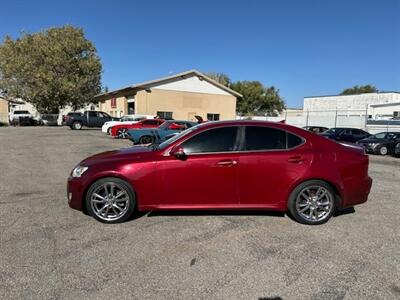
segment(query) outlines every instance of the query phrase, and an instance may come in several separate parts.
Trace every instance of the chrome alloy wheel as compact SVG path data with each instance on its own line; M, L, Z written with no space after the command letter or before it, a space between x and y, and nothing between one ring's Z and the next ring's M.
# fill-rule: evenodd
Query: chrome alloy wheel
M130 202L129 195L128 191L122 186L116 183L112 182L107 182L102 185L96 188L92 193L90 197L90 204L93 211L97 217L105 221L114 221L119 219L123 217L126 213L129 207Z
M124 128L120 128L122 129L118 129L118 131L117 135L119 138L126 139L128 136L128 129Z
M296 199L295 205L297 213L304 219L310 222L318 222L323 220L329 216L331 211L333 208L333 203L334 199L332 193L324 187L316 185L308 186L301 190Z

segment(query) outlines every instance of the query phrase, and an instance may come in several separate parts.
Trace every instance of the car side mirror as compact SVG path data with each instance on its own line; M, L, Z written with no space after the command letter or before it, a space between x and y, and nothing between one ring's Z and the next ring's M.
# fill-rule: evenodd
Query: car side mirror
M172 148L170 152L170 155L175 157L176 158L181 160L185 160L187 156L184 150L181 146L176 146Z

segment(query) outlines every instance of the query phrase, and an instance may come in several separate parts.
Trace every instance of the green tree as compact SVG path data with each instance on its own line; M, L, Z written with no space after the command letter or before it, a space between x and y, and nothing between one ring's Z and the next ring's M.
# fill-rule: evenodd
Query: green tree
M380 91L374 86L369 84L367 85L361 86L355 85L354 87L345 89L339 94L343 95L351 95L356 94L371 93L375 93Z
M212 79L225 86L230 87L230 86L232 83L232 82L229 76L223 73L215 72L209 72L204 74L206 75L206 76Z
M14 40L10 36L5 37L4 42L0 46L0 89L7 90L8 97L19 97L31 103L41 112L56 113L61 108L67 105L78 106L90 103L95 95L101 91L101 76L102 66L93 44L85 38L83 30L70 26L64 26L60 28L52 28L36 33L22 33L20 37Z
M284 101L282 99L279 94L279 90L272 86L270 87L266 87L258 81L238 81L231 84L230 88L234 90L243 95L243 98L239 99L238 98L237 109L238 112L244 114L273 114L276 112L281 112L285 107Z

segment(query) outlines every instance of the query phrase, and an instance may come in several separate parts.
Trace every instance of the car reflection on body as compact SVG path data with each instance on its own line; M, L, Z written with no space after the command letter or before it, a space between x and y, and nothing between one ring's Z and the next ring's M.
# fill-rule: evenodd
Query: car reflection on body
M261 121L222 121L201 124L188 129L158 145L134 147L101 153L85 159L74 168L68 180L68 199L70 207L86 211L97 220L107 223L115 223L125 221L136 211L206 209L242 209L287 211L299 222L307 224L320 224L326 222L336 210L366 202L372 185L372 180L368 175L369 158L359 146L345 146L305 130L284 124Z

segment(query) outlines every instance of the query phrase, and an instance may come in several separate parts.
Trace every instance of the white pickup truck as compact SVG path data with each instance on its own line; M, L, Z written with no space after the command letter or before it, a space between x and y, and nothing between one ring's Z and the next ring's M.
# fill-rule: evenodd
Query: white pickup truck
M25 110L14 110L14 111L10 113L10 117L9 117L11 125L12 124L20 123L21 119L30 120L32 120L32 124L34 118L32 114L29 111Z

